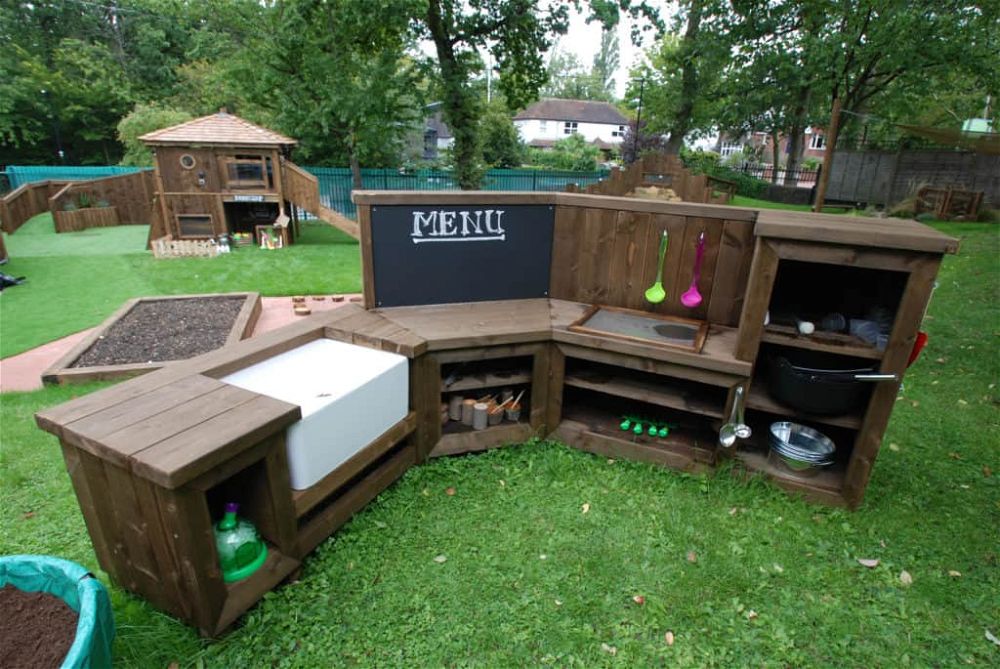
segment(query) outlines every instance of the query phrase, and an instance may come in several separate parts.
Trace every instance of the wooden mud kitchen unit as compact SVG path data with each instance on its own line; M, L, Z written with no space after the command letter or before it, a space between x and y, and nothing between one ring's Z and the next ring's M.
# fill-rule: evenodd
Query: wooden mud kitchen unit
M687 471L706 471L727 458L812 501L855 508L861 501L944 254L957 251L957 241L914 221L795 213L569 193L418 192L357 192L365 305L349 305L37 413L38 426L58 436L99 562L115 582L210 635L218 634L298 568L305 556L411 467L430 457L474 452L542 436L604 456L652 462ZM243 580L224 581L212 531L230 501L256 526L268 549L265 565ZM826 466L797 470L769 452L770 425L784 421L805 424L831 439L836 449ZM821 366L882 380L847 383L855 395L844 406L796 408L781 400L781 365L795 360L796 396L839 392L846 383L813 375L799 355L822 356ZM720 446L735 424L739 436Z

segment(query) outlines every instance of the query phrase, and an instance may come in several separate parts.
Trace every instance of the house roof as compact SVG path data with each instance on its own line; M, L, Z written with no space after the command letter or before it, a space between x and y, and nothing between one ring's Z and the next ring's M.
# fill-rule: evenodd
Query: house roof
M573 121L590 123L624 125L628 123L628 119L612 104L605 102L583 100L555 99L541 99L517 114L513 120L527 120L531 119L565 121Z
M168 145L181 145L204 144L230 146L266 146L273 147L297 144L295 140L252 123L239 117L221 110L216 113L142 135L138 138L147 144Z

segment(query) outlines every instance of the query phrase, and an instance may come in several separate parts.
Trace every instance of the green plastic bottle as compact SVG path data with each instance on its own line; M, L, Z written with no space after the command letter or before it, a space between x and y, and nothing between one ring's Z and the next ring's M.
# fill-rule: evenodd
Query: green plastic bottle
M215 540L225 582L234 582L248 577L264 564L267 556L267 548L253 524L237 516L239 505L235 503L226 503L224 518L215 526Z

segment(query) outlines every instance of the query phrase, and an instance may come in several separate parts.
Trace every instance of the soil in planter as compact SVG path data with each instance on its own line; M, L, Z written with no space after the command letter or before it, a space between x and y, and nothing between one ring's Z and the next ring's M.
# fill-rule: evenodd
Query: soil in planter
M128 313L113 324L96 342L74 361L71 368L168 361L186 359L217 349L225 344L240 310L245 302L245 296L235 297L214 297L139 301Z
M0 589L0 634L0 667L12 669L29 668L60 667L75 639L78 620L78 614L57 597L43 592L24 592L9 584Z

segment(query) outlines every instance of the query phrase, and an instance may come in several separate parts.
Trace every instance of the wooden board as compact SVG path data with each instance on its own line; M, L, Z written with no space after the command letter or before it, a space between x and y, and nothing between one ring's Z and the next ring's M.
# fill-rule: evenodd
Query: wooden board
M706 322L659 315L638 311L600 305L595 306L569 327L571 331L626 340L647 345L676 347L698 353L704 345L708 327ZM678 338L667 338L659 332L661 328L674 328L690 334L689 341Z

